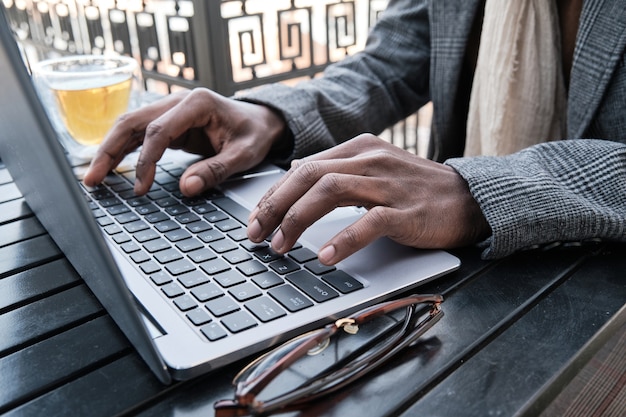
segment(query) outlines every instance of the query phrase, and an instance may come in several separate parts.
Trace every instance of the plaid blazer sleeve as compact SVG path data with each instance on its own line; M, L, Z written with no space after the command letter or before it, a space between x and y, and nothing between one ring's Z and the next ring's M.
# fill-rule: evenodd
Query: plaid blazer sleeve
M277 163L284 163L328 148L364 132L378 134L389 126L411 114L429 101L430 30L426 1L404 0L392 0L370 33L364 50L327 68L323 76L292 87L281 84L275 84L248 92L237 99L268 105L282 114L294 138L293 153Z
M481 208L492 229L492 235L484 243L487 247L482 255L486 258L496 258L505 256L517 250L553 242L579 241L598 238L626 242L626 144L604 140L579 139L544 143L505 157L483 157L451 159L446 162L464 177Z

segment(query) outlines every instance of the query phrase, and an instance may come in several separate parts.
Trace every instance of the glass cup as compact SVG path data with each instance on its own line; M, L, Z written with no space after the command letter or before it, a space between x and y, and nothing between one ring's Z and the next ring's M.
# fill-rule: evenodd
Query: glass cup
M35 64L32 68L34 82L67 151L72 156L89 159L119 116L127 111L131 105L131 96L138 91L139 70L137 60L124 56L78 55L45 60Z

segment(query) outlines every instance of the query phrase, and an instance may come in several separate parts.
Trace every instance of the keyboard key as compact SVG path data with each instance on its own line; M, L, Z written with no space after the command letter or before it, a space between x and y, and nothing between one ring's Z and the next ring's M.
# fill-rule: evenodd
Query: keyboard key
M209 323L212 319L208 313L203 309L199 308L195 308L186 314L187 318L195 325L198 326L204 324Z
M197 237L201 239L204 243L209 243L222 239L226 238L225 237L222 233L216 230L208 230L197 235Z
M155 205L151 203L143 205L142 205L135 207L135 211L139 214L143 216L150 215L148 214L159 212L159 208Z
M200 218L196 215L190 212L184 212L186 213L179 214L175 216L176 221L177 221L182 224L186 224L193 223L200 220Z
M197 304L195 300L190 296L186 294L185 294L178 297L173 300L174 304L182 311L187 311L193 309L197 307Z
M218 298L209 301L204 305L209 311L212 314L217 317L220 317L225 315L236 311L240 309L239 305L228 295L225 295Z
M209 244L210 248L214 250L217 253L222 253L230 251L238 248L237 244L231 241L226 239L222 239L211 243Z
M154 256L157 261L162 264L170 263L171 262L180 260L183 257L179 252L172 248L159 252L157 252Z
M300 263L305 263L305 262L313 260L317 258L317 255L311 250L307 248L300 248L295 250L288 252L288 256Z
M221 321L224 326L233 333L237 333L253 327L257 326L257 323L252 316L248 313L244 311L239 311L223 318Z
M191 237L191 235L188 231L181 229L176 229L178 230L173 230L166 233L165 232L165 237L172 242L177 242Z
M224 253L223 256L229 263L233 264L237 264L252 259L251 255L242 249L238 248L238 249L228 252Z
M150 259L149 255L142 251L136 251L138 252L133 252L130 257L134 263L138 264L150 260Z
M197 220L199 221L188 222L190 223L186 224L186 229L193 233L201 233L212 229L212 227L208 222L201 220Z
M168 283L172 281L172 277L164 271L160 271L156 273L151 275L150 274L150 279L157 285L162 285Z
M255 256L261 260L262 261L268 263L276 260L282 257L282 255L278 254L268 247L266 247L258 250L254 252Z
M121 245L127 243L135 243L133 242L132 242L130 237L127 235L123 233L118 233L113 236L113 240L119 245Z
M157 189L159 190L152 191L146 194L149 199L153 200L157 200L169 197L169 194L165 191L161 189Z
M225 220L214 223L215 227L219 229L220 231L225 232L241 228L241 224L235 220L230 218Z
M317 259L314 260L306 263L304 264L305 268L312 272L312 273L316 275L320 275L337 269L333 266L328 266L323 264Z
M157 205L163 208L173 206L179 203L178 202L177 200L171 197L166 197L164 198L158 199L156 202Z
M252 281L262 289L267 289L284 283L284 280L273 272L268 271L263 273L256 275L252 277Z
M149 253L153 253L171 248L171 246L169 242L162 238L156 238L158 239L151 240L143 244L144 249L146 249Z
M214 223L227 219L228 217L226 214L220 211L214 211L204 215L204 218L208 221L212 223Z
M212 275L228 270L231 267L223 260L218 258L210 261L205 262L200 265L201 269L207 273L207 274Z
M177 279L183 286L187 288L191 288L199 285L205 283L209 282L209 278L205 274L198 270L194 270L194 271L178 276Z
M180 204L176 204L176 205L169 207L167 207L165 211L172 216L176 216L189 212L188 208Z
M233 200L227 197L217 199L213 200L213 204L226 212L236 219L244 225L247 225L249 215L250 211Z
M286 315L286 312L278 304L268 297L263 296L249 301L243 305L258 319L263 322L268 322L270 321Z
M252 276L268 270L263 264L256 260L250 260L236 265L236 269L238 270L247 276Z
M228 236L233 240L239 242L247 239L247 233L246 229L242 228L240 228L231 231L227 233L227 237Z
M284 257L272 262L269 264L270 268L280 274L284 275L289 273L294 272L300 269L300 266L292 260L286 257Z
M145 218L149 223L154 224L164 221L166 221L170 218L165 213L160 211L157 211L146 215Z
M176 247L183 252L187 252L194 251L196 250L204 247L203 243L198 240L194 238L188 238L190 239L186 239L178 241L175 244Z
M140 269L146 274L152 274L157 272L161 270L161 268L157 263L152 261L150 261L139 264Z
M259 288L248 282L243 283L235 286L229 289L228 292L236 299L241 302L249 300L257 297L263 294L259 289Z
M323 302L338 297L339 295L336 291L305 270L300 270L300 271L287 275L286 279L314 300L318 302Z
M97 223L102 227L108 226L114 224L114 222L111 218L107 217L101 217L96 219Z
M237 284L240 284L246 281L245 277L241 275L241 274L234 270L229 270L215 275L214 274L213 279L217 282L223 287L230 287Z
M203 302L222 296L224 293L216 284L212 283L206 283L192 289L191 294L199 301Z
M211 341L214 341L223 338L227 336L227 334L224 329L220 327L218 323L210 323L205 325L200 328L201 332L205 335L205 337Z
M160 237L158 233L155 230L151 229L146 229L133 234L133 236L139 243L143 243Z
M363 284L345 272L340 270L336 270L322 276L322 279L344 294L363 288Z
M205 214L214 211L218 210L215 206L210 203L205 203L203 204L197 205L193 207L193 211L194 211L199 214Z
M122 233L122 229L117 225L116 224L112 224L105 227L104 226L104 231L108 234L106 235L112 236Z
M185 273L193 271L195 267L191 262L185 259L182 259L177 261L172 262L166 265L165 268L169 273L175 276Z
M126 206L122 204L118 205L116 205L107 209L108 213L113 216L116 216L125 213L129 213L130 209Z
M137 251L140 250L140 246L136 243L132 241L125 243L120 246L125 253L129 254Z
M244 241L239 244L245 249L250 252L254 252L261 249L266 248L270 245L265 241L258 243L253 242L249 240Z
M289 285L281 285L283 286L276 287L269 290L268 293L272 297L291 312L295 312L312 306L314 304L297 290Z
M200 248L187 253L187 255L192 261L196 263L200 263L217 258L217 255L211 250L207 248Z
M172 220L169 220L169 219L164 221L156 223L154 226L159 232L164 233L171 231L171 230L175 230L180 228L179 224Z
M140 220L125 224L124 227L128 232L132 234L143 230L149 229L149 227L144 221Z
M161 289L165 294L167 297L172 298L177 297L184 294L184 291L181 286L174 282L171 282L161 287Z

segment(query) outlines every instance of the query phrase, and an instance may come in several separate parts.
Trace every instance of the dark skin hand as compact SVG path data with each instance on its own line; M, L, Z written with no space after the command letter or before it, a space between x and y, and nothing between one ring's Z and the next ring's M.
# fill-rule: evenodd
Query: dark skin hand
M250 215L248 233L252 241L259 242L279 227L272 239L272 248L282 254L291 248L306 228L336 207L358 205L369 209L365 215L336 235L319 250L318 257L321 262L329 265L337 263L382 236L386 236L401 244L421 248L450 248L470 244L486 238L490 233L490 228L463 178L453 168L413 155L368 133L342 144L301 160L294 161L288 173L268 191Z
M364 216L336 235L320 249L318 256L321 262L328 265L337 263L382 236L386 236L402 244L419 248L452 248L477 242L490 235L490 228L463 178L452 168L414 155L369 134L364 134L335 147L292 163L292 167L283 178L268 191L250 215L248 234L252 241L259 242L275 231L272 241L272 248L281 254L288 251L307 227L336 207L358 205L368 210ZM272 146L283 137L286 128L284 120L275 112L264 106L229 99L201 87L189 92L177 93L121 117L104 140L84 178L85 185L96 186L127 155L142 145L137 162L135 193L141 195L148 191L154 179L156 164L167 148L175 148L206 156L202 160L190 166L181 177L180 188L184 195L193 196L213 187L231 175L253 167L264 160Z
M188 152L205 156L206 158L188 167L180 181L181 192L187 196L193 196L213 187L233 174L253 167L265 159L273 143L282 136L285 126L283 120L274 112L267 107L229 99L207 89L200 88L170 95L157 102L122 116L107 135L97 152L84 179L85 185L94 186L100 183L111 169L116 167L124 157L143 145L138 157L134 190L137 195L145 195L153 182L157 163L167 148L182 149Z

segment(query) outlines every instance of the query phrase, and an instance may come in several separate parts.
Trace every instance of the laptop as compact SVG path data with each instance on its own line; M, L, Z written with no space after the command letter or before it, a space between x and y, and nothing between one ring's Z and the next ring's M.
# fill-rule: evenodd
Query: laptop
M7 24L0 22L0 155L28 204L56 243L160 381L186 380L254 354L287 339L373 304L400 294L458 268L460 260L445 251L409 249L383 237L332 268L326 268L316 260L315 253L330 237L363 214L362 209L351 207L334 210L306 231L294 251L278 258L267 244L254 245L244 236L247 214L265 192L285 171L268 164L227 181L218 189L194 199L182 199L176 181L189 157L173 150L161 161L156 187L145 197L132 196L132 167L112 173L101 187L86 189L77 177L78 169L72 167L51 121L34 88L18 47ZM0 20L6 22L4 9L0 6Z

